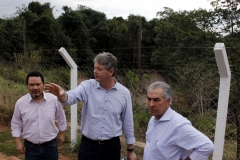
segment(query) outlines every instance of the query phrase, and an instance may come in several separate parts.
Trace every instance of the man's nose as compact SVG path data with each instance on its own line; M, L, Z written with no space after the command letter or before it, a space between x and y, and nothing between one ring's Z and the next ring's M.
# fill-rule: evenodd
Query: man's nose
M32 87L33 89L37 89L38 88L37 85L33 85Z
M149 102L149 106L154 106L154 101L153 100L149 100L148 104Z

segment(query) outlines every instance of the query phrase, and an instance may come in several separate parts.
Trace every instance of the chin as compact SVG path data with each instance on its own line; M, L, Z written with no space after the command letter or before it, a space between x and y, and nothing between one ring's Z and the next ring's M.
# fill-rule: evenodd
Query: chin
M32 95L32 98L35 99L39 97L39 95Z

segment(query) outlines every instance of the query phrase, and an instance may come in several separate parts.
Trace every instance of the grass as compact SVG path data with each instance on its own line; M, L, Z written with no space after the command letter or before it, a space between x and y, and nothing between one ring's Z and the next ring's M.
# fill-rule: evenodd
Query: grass
M0 132L0 152L1 152L8 156L14 156L20 158L18 159L23 159L24 155L23 154L19 154L16 150L16 147L14 138L12 137L10 127L4 127L4 129L1 129ZM72 159L77 159L79 143L79 139L78 142L73 147L71 146L69 132L70 134L69 128L66 132L65 143L61 146L59 148L59 154L61 154L68 157Z
M10 132L10 130L6 130L8 129L0 131L0 152L2 152L9 156L11 155L12 156L18 156L18 154L15 148L15 142Z

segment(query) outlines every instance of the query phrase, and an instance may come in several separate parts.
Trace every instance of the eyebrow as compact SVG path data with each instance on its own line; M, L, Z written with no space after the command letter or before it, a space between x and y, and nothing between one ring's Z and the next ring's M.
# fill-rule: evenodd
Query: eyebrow
M161 99L159 98L153 98L147 97L148 100L154 100L155 101Z

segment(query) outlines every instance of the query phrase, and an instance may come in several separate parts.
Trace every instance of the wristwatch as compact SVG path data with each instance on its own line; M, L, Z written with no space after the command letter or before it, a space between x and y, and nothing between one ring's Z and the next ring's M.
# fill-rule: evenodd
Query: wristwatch
M127 148L128 153L129 152L133 152L134 150L134 148Z

